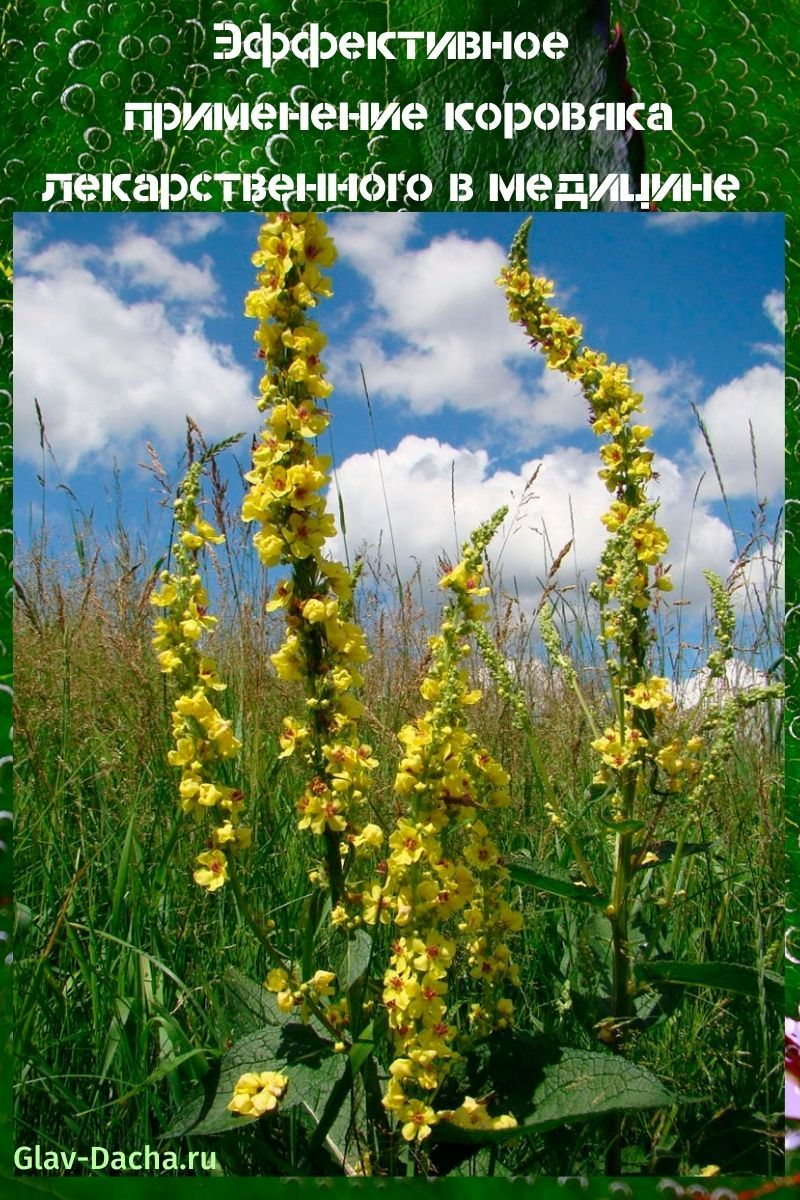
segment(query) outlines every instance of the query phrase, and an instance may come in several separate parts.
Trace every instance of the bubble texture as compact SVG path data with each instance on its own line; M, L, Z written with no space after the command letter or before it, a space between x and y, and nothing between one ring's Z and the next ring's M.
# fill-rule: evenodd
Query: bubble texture
M736 208L786 212L787 256L786 468L787 481L786 538L787 629L785 667L787 689L786 722L788 906L792 923L800 911L800 704L798 685L800 597L798 593L800 486L800 236L797 217L800 198L796 119L800 83L796 15L793 21L789 5L748 0L722 3L699 0L661 0L657 8L643 0L629 0L625 7L625 31L632 62L631 81L643 98L667 101L673 106L675 134L648 135L647 169L653 171L698 170L738 175L742 184ZM787 961L787 1007L795 1016L800 1002L800 962Z
M79 8L68 1L7 16L4 41L9 93L15 96L15 115L7 155L15 164L7 187L18 209L39 209L46 172L75 173L83 168L87 147L94 153L93 173L108 173L114 160L125 162L133 172L200 160L196 146L204 131L165 133L165 153L148 149L149 135L123 129L125 101L254 101L261 95L277 101L423 101L430 115L423 132L391 131L378 140L365 131L332 131L320 136L206 131L213 151L202 156L202 169L254 171L261 168L290 173L328 171L429 173L438 183L434 207L451 208L445 176L451 171L471 171L484 180L490 170L557 173L566 170L611 171L627 164L628 143L623 135L525 132L512 142L485 131L442 133L444 100L485 102L619 99L623 94L622 59L608 56L610 37L607 0L554 0L548 7L546 29L562 29L570 39L569 55L558 65L543 57L528 61L454 62L445 58L368 62L336 59L311 72L295 59L279 61L269 72L250 59L214 61L213 22L232 18L247 33L270 21L291 37L312 21L340 33L347 29L493 29L495 33L528 29L532 22L528 6L513 0L497 15L484 0L438 0L424 4L410 0L389 6L387 0L363 0L355 9L325 0L292 0L278 11L244 0L230 7L216 0L168 0L163 7L153 3L126 5L109 0ZM470 207L483 208L487 196L482 182ZM184 207L203 207L188 197Z

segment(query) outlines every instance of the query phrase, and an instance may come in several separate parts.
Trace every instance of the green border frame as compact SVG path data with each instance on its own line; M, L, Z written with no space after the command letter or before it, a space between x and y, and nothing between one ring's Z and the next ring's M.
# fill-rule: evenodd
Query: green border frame
M627 0L613 7L628 39L631 79L646 100L675 99L676 115L696 136L650 135L645 148L649 170L741 169L745 184L735 209L768 209L787 212L787 365L786 369L787 583L787 778L794 840L800 815L796 798L800 781L800 729L795 671L799 652L796 613L799 548L795 540L794 511L800 497L800 235L796 210L799 193L797 167L788 160L788 122L800 107L799 57L791 47L797 31L784 0L770 0L766 7L753 0ZM7 146L0 154L0 246L8 248L13 211L43 208L36 190L44 169L71 170L86 145L63 118L58 99L73 80L83 80L52 42L39 51L32 35L59 5L38 0L9 0L0 13L0 48L7 110L12 112ZM559 28L551 10L568 13L603 40L612 28L608 0L554 0L541 22L516 0L504 5L502 23L487 0L440 1L368 0L347 4L318 0L312 19L341 28L386 28L391 15L392 28ZM0 775L0 810L11 808L10 744L12 496L11 425L11 310L0 278L0 388ZM233 1186L242 1200L278 1185L292 1192L401 1190L404 1195L432 1188L443 1197L455 1187L471 1200L494 1196L499 1187L532 1188L538 1196L609 1196L610 1180L599 1178L560 1185L556 1180L235 1180ZM10 975L4 940L0 942L0 1173L9 1194L35 1192L75 1200L106 1193L109 1178L8 1177L12 1157L10 1036L12 1027ZM211 61L209 41L199 47L191 30L220 18L210 0L174 0L161 11L175 35L166 68L177 76L197 61L209 69L195 71L196 97L222 98L222 68ZM148 4L129 7L102 0L86 7L85 33L97 32L103 70L131 74L131 63L108 48L130 22L134 35ZM229 1179L115 1178L114 1194L124 1200L148 1193L231 1194ZM469 98L477 78L467 64L452 63L435 79L423 70L408 71L392 82L409 95L435 96L446 86ZM587 66L586 88L599 86L616 99L627 95L625 50L619 42L607 65L602 49ZM446 170L441 140L425 137L396 144L413 169ZM733 107L729 125L737 137L705 140L692 121L695 110L708 127L722 92ZM11 934L11 846L0 844L0 939ZM561 170L597 170L583 143L559 144ZM507 158L508 144L495 145L484 136L482 155L471 170L484 173ZM626 1181L632 1196L664 1196L663 1181L639 1177ZM761 1180L702 1180L708 1190L724 1185L758 1190ZM749 103L755 77L770 81L758 110ZM25 71L37 77L41 94L26 107ZM74 27L83 18L74 0L63 0L61 9ZM788 880L790 911L800 909L800 879ZM335 143L359 160L365 147L343 138ZM635 139L626 150L633 169L644 148ZM510 80L488 70L488 83L495 92ZM523 138L513 150L536 169ZM55 70L36 67L53 51ZM800 986L797 968L790 968L793 995ZM357 85L369 97L369 71ZM169 158L179 161L184 148L172 145ZM763 154L753 155L742 128ZM372 73L372 83L390 86Z

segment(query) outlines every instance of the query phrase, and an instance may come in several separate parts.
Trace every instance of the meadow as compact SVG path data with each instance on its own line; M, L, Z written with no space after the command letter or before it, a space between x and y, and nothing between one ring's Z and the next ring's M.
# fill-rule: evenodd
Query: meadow
M16 565L16 974L16 1143L214 1150L222 1174L679 1175L779 1174L783 1131L782 1065L783 847L781 701L774 674L732 687L726 663L780 664L779 563L758 582L744 567L779 538L757 510L744 557L717 587L698 641L686 641L666 590L657 590L658 547L629 572L627 597L559 587L557 552L537 613L525 612L500 574L484 566L486 536L466 546L461 565L445 564L445 624L387 564L368 557L336 598L308 573L315 554L258 561L240 517L243 492L262 486L240 448L209 449L190 425L187 450L206 475L203 517L227 541L183 539L200 512L154 459L167 499L177 498L174 552L133 540L122 523L102 534L76 510L71 548L53 546L44 524ZM389 957L400 974L396 938L432 931L413 861L400 870L382 850L365 859L379 892L354 884L374 825L398 854L392 831L427 820L438 837L445 819L406 804L411 734L426 706L435 732L443 696L494 772L492 800L454 798L452 846L470 861L477 806L497 849L495 882L480 877L485 915L505 909L514 969L494 970L514 1005L492 996L474 1016L476 950L448 909L455 964L446 974L447 1008L433 1064L385 1004ZM154 589L166 590L202 569L217 627L201 637L227 687L218 702L238 742L234 782L244 798L250 845L237 856L178 804L174 727L176 669L162 671L153 648ZM311 673L284 669L286 628L323 656L336 646L333 605L366 636L370 657L350 672L359 745L372 748L368 800L301 829L310 765L323 778L324 760L288 735L320 707ZM617 502L643 506L649 466L641 435L610 429L628 458L602 457ZM274 565L287 564L302 601L328 605L324 639L310 610L276 602ZM257 1117L242 1077L280 1072L273 1104ZM710 661L713 682L691 702L674 703L670 691ZM624 512L608 533L614 563L625 560L620 540L653 519L649 509L636 528ZM225 859L225 887L196 879L217 853ZM567 325L563 363L580 363L581 333ZM309 427L284 454L309 453L319 429ZM216 465L223 453L240 464L230 487ZM418 1092L392 1100L392 1086L410 1077ZM267 335L267 371L286 371ZM629 749L630 729L659 753ZM222 762L218 786L233 786L234 767ZM402 902L409 887L418 912L402 918ZM462 726L449 718L445 737L457 746ZM275 522L262 497L259 520ZM420 782L439 778L428 764Z

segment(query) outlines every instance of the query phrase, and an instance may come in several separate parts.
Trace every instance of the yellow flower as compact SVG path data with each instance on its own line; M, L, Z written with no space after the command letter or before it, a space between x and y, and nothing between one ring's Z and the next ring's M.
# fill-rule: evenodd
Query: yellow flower
M489 593L489 588L481 585L482 567L470 567L463 559L458 565L440 579L439 586L445 589L449 588L461 590L473 596L482 596Z
M338 601L334 598L321 599L316 597L307 600L303 606L302 613L304 619L311 624L317 624L322 623L335 617L338 610Z
M281 648L270 657L278 675L282 679L289 681L295 681L303 678L305 663L299 639L296 635L290 634Z
M265 984L266 988L273 993L277 993L286 989L290 981L289 976L285 969L281 968L272 968L268 974Z
M406 821L401 820L389 839L389 843L392 853L392 859L395 864L401 866L408 866L419 861L425 852L426 844L425 831Z
M240 1077L235 1086L233 1096L227 1107L230 1111L243 1116L259 1117L274 1110L285 1094L289 1082L288 1077L278 1072L267 1071L259 1073L248 1073Z
M208 542L216 544L224 543L225 539L224 535L218 532L207 522L200 518L196 518L194 525L197 533L204 542Z
M419 1100L411 1100L399 1109L398 1116L402 1123L401 1132L404 1139L409 1142L415 1140L421 1141L430 1136L433 1126L438 1123L438 1116L430 1106Z
M374 883L368 891L363 893L361 899L363 920L368 925L374 925L379 921L384 924L390 921L391 901L385 897L383 890L379 884Z
M608 727L601 738L592 741L591 745L601 756L604 762L609 766L619 770L628 765L636 754L647 745L647 740L634 729L627 730L624 741L619 738L617 731Z
M233 849L240 850L249 848L252 837L252 831L246 827L236 827L229 821L225 821L223 825L213 831L214 844L219 847L231 845Z
M225 854L219 850L212 850L199 855L196 860L200 865L193 873L193 877L196 883L212 892L217 890L224 885L227 879L227 860Z
M333 996L335 991L333 985L337 975L333 972L322 970L317 970L309 982L309 985L316 995L323 998Z
M161 652L158 656L158 660L161 671L165 673L172 673L180 669L183 665L183 661L180 655L174 650L169 649Z
M666 678L653 676L646 682L637 684L625 694L626 701L629 705L643 709L653 709L673 705L673 698Z
M426 937L424 941L418 938L412 939L411 950L417 954L413 961L415 969L421 972L429 972L436 978L444 974L451 963L457 947L453 941L435 932L431 932Z
M382 845L385 836L383 831L380 826L371 822L363 826L359 834L355 836L351 839L351 843L354 847L359 848L365 847L378 848Z
M283 731L279 737L281 752L277 758L286 758L292 755L298 746L304 744L310 736L309 726L302 725L290 717L284 717L283 722Z
M441 1112L440 1116L449 1122L462 1128L475 1129L489 1129L493 1127L492 1119L487 1112L485 1102L467 1096L459 1108L453 1111Z

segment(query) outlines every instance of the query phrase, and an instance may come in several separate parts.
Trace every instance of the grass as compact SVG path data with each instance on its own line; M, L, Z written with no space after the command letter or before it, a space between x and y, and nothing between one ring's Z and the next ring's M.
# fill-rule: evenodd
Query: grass
M111 558L86 523L77 531L71 580L62 554L52 559L43 540L20 563L15 639L18 834L15 849L18 926L16 983L17 1143L38 1142L51 1149L98 1144L128 1149L157 1141L239 1030L222 976L229 965L259 983L267 972L267 958L228 890L209 898L190 879L200 833L176 816L175 772L167 767L169 700L151 651L148 564L155 556L117 536ZM650 1014L645 998L627 1052L675 1092L675 1107L626 1119L624 1171L690 1174L713 1162L725 1172L777 1173L782 1121L779 1012L766 1001L766 972L781 968L783 941L782 800L778 713L757 710L740 732L735 755L701 812L687 815L674 797L652 814L662 862L649 867L649 885L631 920L638 955L694 963L739 963L754 969L754 994L668 984ZM275 922L275 941L286 954L299 959L312 905L308 873L315 865L311 840L295 831L299 777L275 756L281 717L299 703L294 690L276 681L268 663L272 626L263 614L264 581L236 539L230 557L218 558L219 631L213 647L229 685L227 703L243 745L242 771L255 846L241 867L243 885L261 920ZM609 925L595 910L519 885L514 896L526 917L515 951L523 981L519 1025L568 1046L598 1050L608 1009ZM587 790L592 774L587 717L557 671L531 663L531 627L495 584L495 637L528 693L541 757L601 888L609 885L608 833L598 803ZM429 618L418 608L414 586L398 590L393 571L367 563L359 604L375 655L367 669L366 698L372 740L383 766L375 791L376 816L392 820L393 730L419 710L416 687L424 672ZM502 850L569 875L572 859L567 842L547 819L529 749L510 721L506 704L489 685L475 719L489 749L511 771L514 803L501 832ZM504 1170L522 1174L601 1174L608 1134L601 1121L514 1142L498 1160ZM285 1174L308 1131L295 1109L268 1125L201 1142L215 1149L225 1174ZM592 709L601 717L582 604L573 592L559 601L579 617L569 633ZM766 641L777 659L774 593L749 635L763 661ZM686 852L675 862L669 845L680 841ZM223 494L217 496L221 516L230 525ZM244 582L234 595L230 575ZM323 1155L314 1169L331 1170Z

